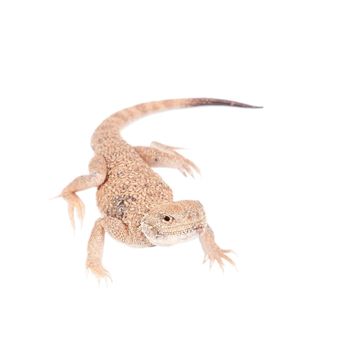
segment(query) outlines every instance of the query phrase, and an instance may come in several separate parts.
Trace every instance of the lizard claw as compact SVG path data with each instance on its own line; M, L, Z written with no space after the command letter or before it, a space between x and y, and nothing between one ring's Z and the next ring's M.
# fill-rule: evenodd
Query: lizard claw
M73 228L74 230L75 228L75 221L74 216L76 210L76 212L79 220L82 226L85 211L85 207L83 203L79 197L74 193L70 192L72 193L62 193L62 197L68 202L68 212L70 221Z
M208 254L205 253L203 260L203 262L201 263L205 264L208 260Z

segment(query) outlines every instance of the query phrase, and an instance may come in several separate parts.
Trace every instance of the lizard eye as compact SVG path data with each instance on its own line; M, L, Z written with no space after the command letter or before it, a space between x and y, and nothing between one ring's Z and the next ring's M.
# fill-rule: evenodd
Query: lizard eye
M174 219L173 218L169 216L165 215L164 217L163 215L163 221L170 222Z

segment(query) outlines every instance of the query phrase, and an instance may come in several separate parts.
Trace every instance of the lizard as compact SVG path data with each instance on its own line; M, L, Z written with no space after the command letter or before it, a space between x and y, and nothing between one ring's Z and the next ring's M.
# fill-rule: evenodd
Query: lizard
M229 100L210 98L184 98L143 103L118 111L107 118L97 127L92 136L91 143L94 155L89 164L89 174L77 177L64 188L60 195L68 204L68 212L71 224L75 228L75 214L82 223L85 205L76 193L96 186L96 202L102 216L96 220L88 242L86 266L98 279L111 277L102 262L105 234L109 233L113 238L131 246L140 247L167 246L198 237L205 254L204 262L209 260L210 266L216 261L222 269L224 260L234 265L234 261L229 257L230 250L221 249L216 243L213 231L207 222L205 212L201 202L194 200L186 200L174 201L172 190L152 168L159 167L167 167L179 169L186 176L200 171L194 163L177 152L177 148L154 142L148 147L129 145L121 136L121 130L129 124L147 115L172 109L200 106L218 105L248 108L259 108L259 107Z

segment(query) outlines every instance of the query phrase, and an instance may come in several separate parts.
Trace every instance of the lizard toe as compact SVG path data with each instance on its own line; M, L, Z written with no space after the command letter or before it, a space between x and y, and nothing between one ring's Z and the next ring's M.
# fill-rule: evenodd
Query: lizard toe
M68 203L68 213L71 224L74 230L75 228L75 212L82 226L85 211L85 207L83 203L79 197L74 193L63 193L62 196Z

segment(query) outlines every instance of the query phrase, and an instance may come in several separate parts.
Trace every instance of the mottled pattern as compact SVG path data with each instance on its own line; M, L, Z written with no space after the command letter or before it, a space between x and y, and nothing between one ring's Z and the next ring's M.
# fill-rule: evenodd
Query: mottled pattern
M101 265L105 231L109 233L112 237L129 245L143 247L158 245L168 245L188 240L196 236L200 237L203 248L211 262L216 260L222 267L222 259L233 261L224 254L228 251L222 250L216 245L213 234L206 222L205 214L202 205L196 201L187 201L173 202L172 190L151 167L169 167L178 169L186 176L199 171L198 167L192 162L176 152L176 148L153 142L150 147L132 147L121 138L120 130L130 123L148 114L172 109L208 105L222 105L249 108L257 107L228 100L203 98L179 99L145 103L118 112L103 121L93 134L91 142L95 155L89 165L89 174L78 177L65 187L61 195L67 201L70 220L74 227L74 212L82 220L84 213L84 206L76 192L93 187L97 187L97 204L102 216L96 222L91 234L88 246L88 255L86 265L97 277L105 277L109 274Z

